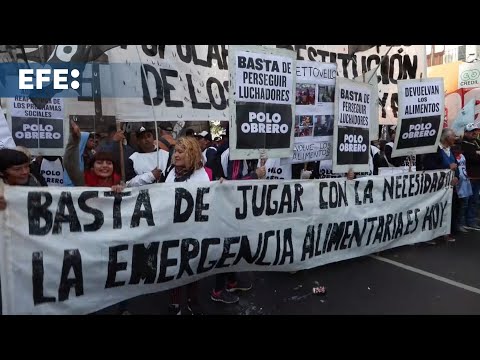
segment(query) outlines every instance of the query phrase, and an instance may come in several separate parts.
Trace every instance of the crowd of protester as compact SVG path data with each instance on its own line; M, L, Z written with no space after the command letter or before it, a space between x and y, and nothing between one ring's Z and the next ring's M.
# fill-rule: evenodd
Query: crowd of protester
M226 181L266 178L265 159L255 160L231 160L230 156L228 130L220 137L213 138L209 131L196 132L186 128L178 137L173 135L171 125L162 125L156 129L147 125L138 126L132 134L128 134L114 126L110 127L106 136L100 141L95 133L83 132L73 120L70 124L70 135L63 157L33 157L26 148L0 149L0 176L5 184L13 186L48 186L41 172L43 162L57 161L64 167L63 186L76 186L107 187L116 192L121 192L126 188L156 183ZM407 167L409 171L420 170L448 169L454 172L451 233L443 238L448 242L455 241L455 234L480 230L478 223L478 206L480 186L480 128L472 122L465 127L463 137L459 137L449 128L443 129L437 152L409 157L391 157L396 128L390 127L387 139L372 142L370 150L370 171L366 174L357 174L351 171L345 174L332 174L333 177L343 176L349 179L361 176L378 175L384 167ZM232 304L239 301L238 292L251 290L253 284L235 273L222 273L215 276L215 283L209 296L212 301ZM202 314L196 282L170 290L170 304L168 310L169 314ZM305 164L291 164L292 179L323 179L319 161ZM118 313L129 314L128 300L118 304ZM8 200L1 194L0 199L0 211L8 207ZM431 244L442 239L432 239Z

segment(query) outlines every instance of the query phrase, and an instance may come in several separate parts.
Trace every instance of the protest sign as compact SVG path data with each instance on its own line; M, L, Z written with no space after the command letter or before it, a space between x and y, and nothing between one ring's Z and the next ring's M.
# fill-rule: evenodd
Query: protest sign
M290 51L256 46L229 46L230 78L233 90L230 94L230 159L259 159L261 154L265 154L268 158L280 158L291 157L293 146L293 120L295 105L294 101L295 67L294 53Z
M347 172L351 169L355 172L366 172L370 170L369 166L370 146L370 119L372 111L371 103L373 100L373 87L368 84L342 78L337 78L335 98L335 119L334 134L333 171L336 173Z
M333 131L334 121L333 117L334 113L335 82L337 69L335 64L328 64L310 61L297 61L296 70L296 96L295 100L296 108L296 112L294 128L295 144L291 163L300 163L328 159L332 159Z
M10 129L7 122L2 108L0 106L0 149L7 148L15 148L16 145L12 137Z
M438 147L443 126L444 110L444 105L443 78L427 78L429 79L411 80L407 80L399 81L399 116L396 134L392 153L392 157L395 157L436 152Z
M31 99L25 96L17 96L8 99L8 118L11 125L12 135L13 139L17 145L27 147L33 155L41 155L62 156L64 152L65 137L64 134L64 99L54 97L47 101L43 109L38 109Z

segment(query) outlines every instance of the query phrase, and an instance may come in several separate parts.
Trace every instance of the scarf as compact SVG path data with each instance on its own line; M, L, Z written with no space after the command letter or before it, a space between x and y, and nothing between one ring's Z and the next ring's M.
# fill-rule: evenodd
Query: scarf
M194 171L194 169L189 170L184 167L175 167L175 175L174 182L184 182L188 180L193 173Z

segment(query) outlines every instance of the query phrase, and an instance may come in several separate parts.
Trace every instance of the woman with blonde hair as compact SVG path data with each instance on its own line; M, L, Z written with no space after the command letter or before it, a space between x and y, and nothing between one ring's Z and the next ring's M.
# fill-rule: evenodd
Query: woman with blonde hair
M179 182L208 182L210 181L207 173L204 168L202 159L201 150L198 141L193 137L182 137L177 140L173 156L172 165L166 170L166 183ZM187 294L187 307L189 312L193 315L198 315L203 314L198 303L198 285L196 281L185 286ZM180 300L181 292L183 287L179 287L171 290L170 297L169 313L173 315L181 315Z
M167 169L165 182L209 182L210 180L203 164L201 150L197 140L192 137L182 137L177 140L173 156L172 165Z

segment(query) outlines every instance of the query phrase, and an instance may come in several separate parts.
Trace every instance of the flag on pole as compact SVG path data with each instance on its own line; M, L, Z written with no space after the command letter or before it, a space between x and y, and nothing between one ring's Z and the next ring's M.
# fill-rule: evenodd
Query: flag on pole
M475 99L471 99L462 109L458 114L452 124L452 129L458 137L463 135L465 126L470 123L473 123L474 121Z

